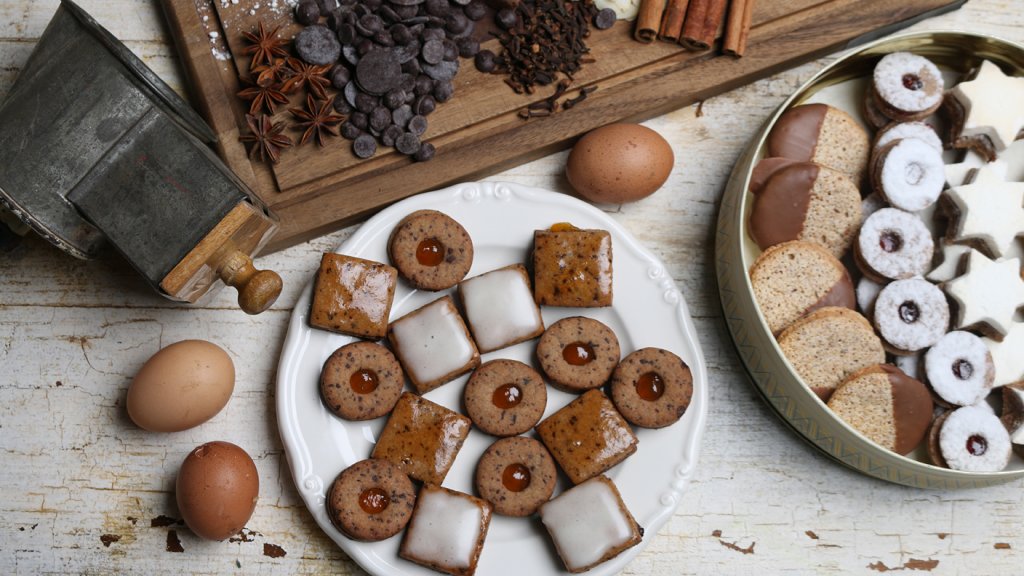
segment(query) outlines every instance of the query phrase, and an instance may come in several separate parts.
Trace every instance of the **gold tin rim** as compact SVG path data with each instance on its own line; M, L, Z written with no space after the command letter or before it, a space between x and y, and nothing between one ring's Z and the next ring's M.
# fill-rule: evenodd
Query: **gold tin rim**
M840 58L816 73L779 106L740 156L727 184L720 207L716 233L715 264L722 310L731 337L747 372L758 391L789 427L827 456L864 474L887 481L918 488L953 489L989 486L1024 477L1024 469L985 473L958 471L939 467L886 450L868 439L839 418L801 381L780 350L754 300L743 250L746 226L744 221L751 171L763 148L768 133L781 114L790 107L803 102L822 88L866 75L882 55L895 51L909 51L928 57L943 66L964 72L987 58L1016 75L1024 75L1024 46L995 36L952 31L931 31L897 35L874 41Z

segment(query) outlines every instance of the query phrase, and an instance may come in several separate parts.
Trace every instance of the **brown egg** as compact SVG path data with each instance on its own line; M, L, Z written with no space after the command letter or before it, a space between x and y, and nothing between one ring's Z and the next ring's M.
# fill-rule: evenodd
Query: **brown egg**
M674 154L668 142L655 131L643 126L632 124L612 124L595 129L583 136L572 149L566 165L566 175L570 183L579 195L590 201L600 203L622 203L635 201L650 195L663 185L671 172L674 162Z
M256 467L249 455L242 448L227 442L218 441L204 444L194 449L184 460L176 480L176 497L179 510L186 524L198 536L212 540L224 540L238 533L250 519L255 508L259 491L259 480Z
M165 347L152 356L139 371L129 387L127 397L127 408L130 418L143 429L159 432L174 432L194 427L212 418L226 405L232 393L235 379L234 365L227 353L217 345L203 340L185 340Z

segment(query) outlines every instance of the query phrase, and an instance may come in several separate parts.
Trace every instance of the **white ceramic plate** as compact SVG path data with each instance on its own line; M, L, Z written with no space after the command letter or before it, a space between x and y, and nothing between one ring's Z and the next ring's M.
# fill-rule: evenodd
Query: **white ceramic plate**
M444 211L462 224L474 240L475 258L469 277L513 263L527 263L534 230L569 221L577 227L607 229L613 238L614 306L605 309L543 308L545 326L572 314L593 317L610 326L617 335L624 355L642 347L655 346L674 351L690 366L695 381L692 403L679 423L660 430L637 429L638 451L607 473L617 485L629 510L646 530L643 543L589 572L594 575L616 574L650 541L675 509L696 466L706 416L708 394L706 368L686 303L662 264L613 219L596 208L567 195L510 184L470 183L412 197L379 212L338 248L337 252L386 263L386 244L393 226L411 211L428 208ZM333 351L353 338L310 328L307 321L312 289L311 284L298 300L290 323L278 371L277 394L278 423L296 486L317 523L358 564L373 575L429 575L437 573L396 557L402 534L379 543L364 543L348 540L331 523L326 515L325 494L336 475L350 464L368 457L387 418L351 423L335 416L322 405L317 384L322 364ZM480 576L564 573L564 569L538 519L515 519L494 515L478 567ZM472 477L479 457L495 438L473 429L443 484L447 487L473 494ZM442 295L415 290L400 279L390 317L395 319ZM426 398L458 411L466 375L426 394ZM482 361L507 357L533 364L536 339L483 355ZM550 388L545 418L576 397ZM561 479L556 496L568 482Z

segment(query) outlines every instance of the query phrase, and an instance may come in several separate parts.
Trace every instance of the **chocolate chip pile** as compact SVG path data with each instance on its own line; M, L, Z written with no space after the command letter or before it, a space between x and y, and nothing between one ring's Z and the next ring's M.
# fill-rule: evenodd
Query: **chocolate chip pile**
M294 48L302 60L313 65L332 66L327 76L332 86L341 92L333 101L334 111L347 117L340 127L341 136L353 141L353 153L360 158L369 158L376 153L378 143L395 149L420 161L431 160L435 152L433 144L420 140L427 128L427 116L441 103L448 101L455 94L452 81L459 69L459 57L474 57L479 50L479 42L471 37L475 23L488 13L482 0L303 0L296 7L295 20L306 27L294 39Z

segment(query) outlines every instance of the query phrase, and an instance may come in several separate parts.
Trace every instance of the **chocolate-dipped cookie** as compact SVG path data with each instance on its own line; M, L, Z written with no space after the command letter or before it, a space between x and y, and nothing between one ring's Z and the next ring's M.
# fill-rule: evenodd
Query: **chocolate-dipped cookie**
M816 103L793 107L782 114L773 126L767 140L768 156L789 158L795 160L820 164L847 174L855 182L860 182L867 165L870 147L868 135L850 115L840 109L824 104Z
M907 454L921 442L931 423L934 407L930 393L924 384L911 378L892 365L879 364L864 368L846 378L829 399L828 405L841 419L880 446L900 454Z

